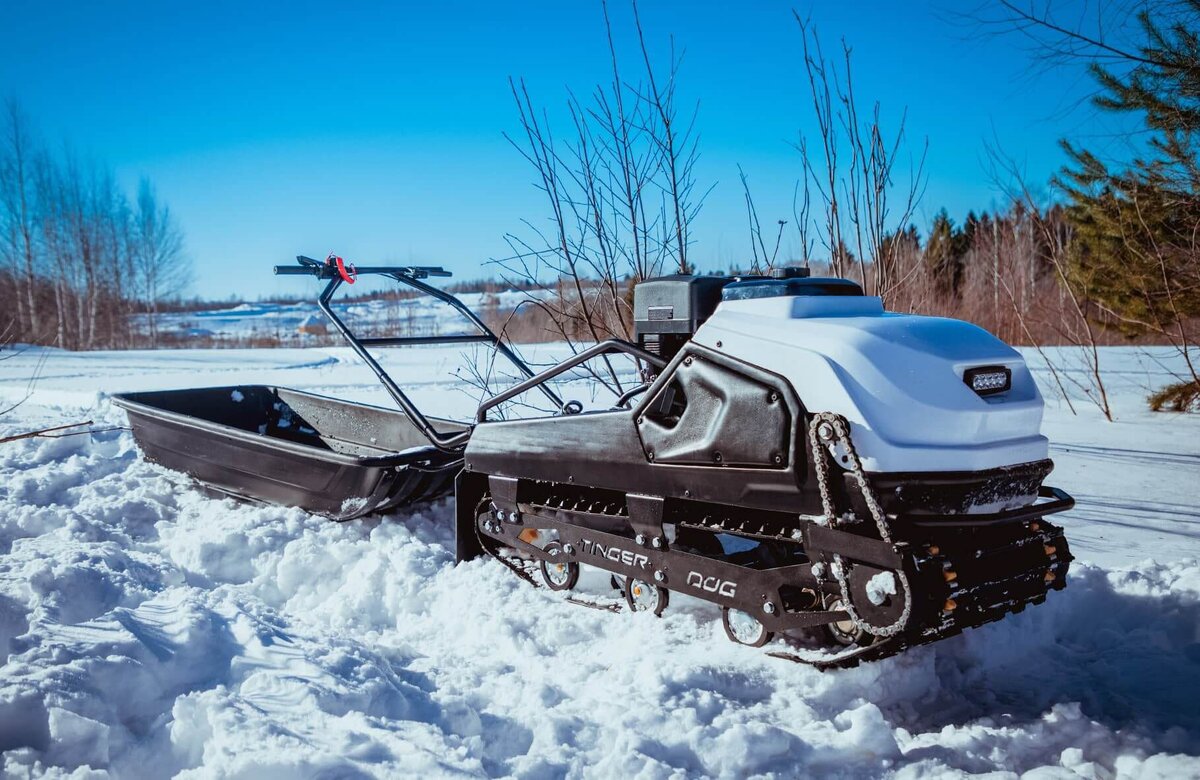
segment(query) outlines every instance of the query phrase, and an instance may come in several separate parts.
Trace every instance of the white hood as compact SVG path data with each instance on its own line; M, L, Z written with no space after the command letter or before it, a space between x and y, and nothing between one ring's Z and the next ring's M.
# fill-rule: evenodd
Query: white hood
M809 412L838 412L851 422L853 439L868 471L970 471L1011 465L1047 458L1049 442L1039 433L1044 403L1022 358L1016 351L976 325L952 319L885 313L879 298L852 296L797 296L725 301L696 333L694 341L786 377ZM964 370L980 366L1005 366L1013 372L1010 391L982 398L963 382Z

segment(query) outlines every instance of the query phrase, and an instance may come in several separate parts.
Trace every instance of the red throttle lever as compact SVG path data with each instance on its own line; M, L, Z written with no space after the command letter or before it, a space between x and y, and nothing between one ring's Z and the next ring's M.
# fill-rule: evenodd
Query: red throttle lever
M352 262L348 268L342 257L330 253L326 260L326 265L335 265L342 280L351 285L355 283L357 276L355 267Z

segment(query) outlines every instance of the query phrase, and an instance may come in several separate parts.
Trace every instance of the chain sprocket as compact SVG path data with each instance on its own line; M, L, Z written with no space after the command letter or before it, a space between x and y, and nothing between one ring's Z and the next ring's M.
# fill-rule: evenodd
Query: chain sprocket
M840 415L828 411L813 414L809 427L809 440L826 524L832 528L841 522L836 511L829 482L830 460L838 457L857 482L865 503L881 539L886 542L893 541L886 514L875 495L850 436L848 422ZM831 568L840 588L844 607L855 627L879 637L890 637L904 630L912 614L912 592L908 578L903 569L892 570L904 599L904 607L899 617L891 624L879 626L864 619L854 605L849 584L849 566L839 554L834 554Z

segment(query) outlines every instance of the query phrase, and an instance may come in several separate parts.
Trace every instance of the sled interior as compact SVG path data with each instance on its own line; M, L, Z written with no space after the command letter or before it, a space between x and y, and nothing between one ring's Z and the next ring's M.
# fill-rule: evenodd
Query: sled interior
M306 447L365 460L384 458L397 453L431 446L428 441L407 416L399 412L369 405L349 402L286 388L251 385L124 394L118 398L155 410L207 422L217 426L297 444ZM464 425L455 421L438 419L439 426L449 429L463 429Z
M251 385L133 393L116 396L113 401L127 410L135 437L149 460L190 475L218 491L245 499L296 506L341 520L437 497L449 491L462 460L435 447L404 413L283 388ZM460 422L437 419L438 427L450 431L465 428Z

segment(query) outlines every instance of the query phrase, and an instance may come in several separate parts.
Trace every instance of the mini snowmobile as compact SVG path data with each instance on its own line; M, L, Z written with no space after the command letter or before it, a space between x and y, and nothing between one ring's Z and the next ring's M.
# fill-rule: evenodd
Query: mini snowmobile
M340 519L396 508L455 490L458 561L489 555L534 585L556 591L575 590L584 566L608 572L620 601L569 596L583 604L663 614L673 592L713 603L731 641L761 647L778 637L773 654L827 668L882 658L1019 612L1065 586L1071 556L1062 529L1045 518L1073 507L1072 497L1043 483L1053 467L1041 428L1043 401L1020 354L977 326L951 319L892 314L851 280L809 277L806 269L784 269L769 276L671 276L643 281L633 290L636 343L610 339L536 374L464 304L421 280L449 274L434 268L350 268L333 256L323 263L306 258L275 273L311 275L326 282L317 304L398 404L399 412L258 386L120 395L145 456L241 498L297 505ZM370 347L472 342L491 344L528 378L482 402L471 424L425 417L373 357ZM358 273L385 276L455 307L479 332L465 336L357 338L330 305L334 293ZM638 361L643 381L623 393L611 408L593 412L559 398L550 382L596 358L621 354ZM488 416L517 397L536 390L558 410L547 417L504 420Z

